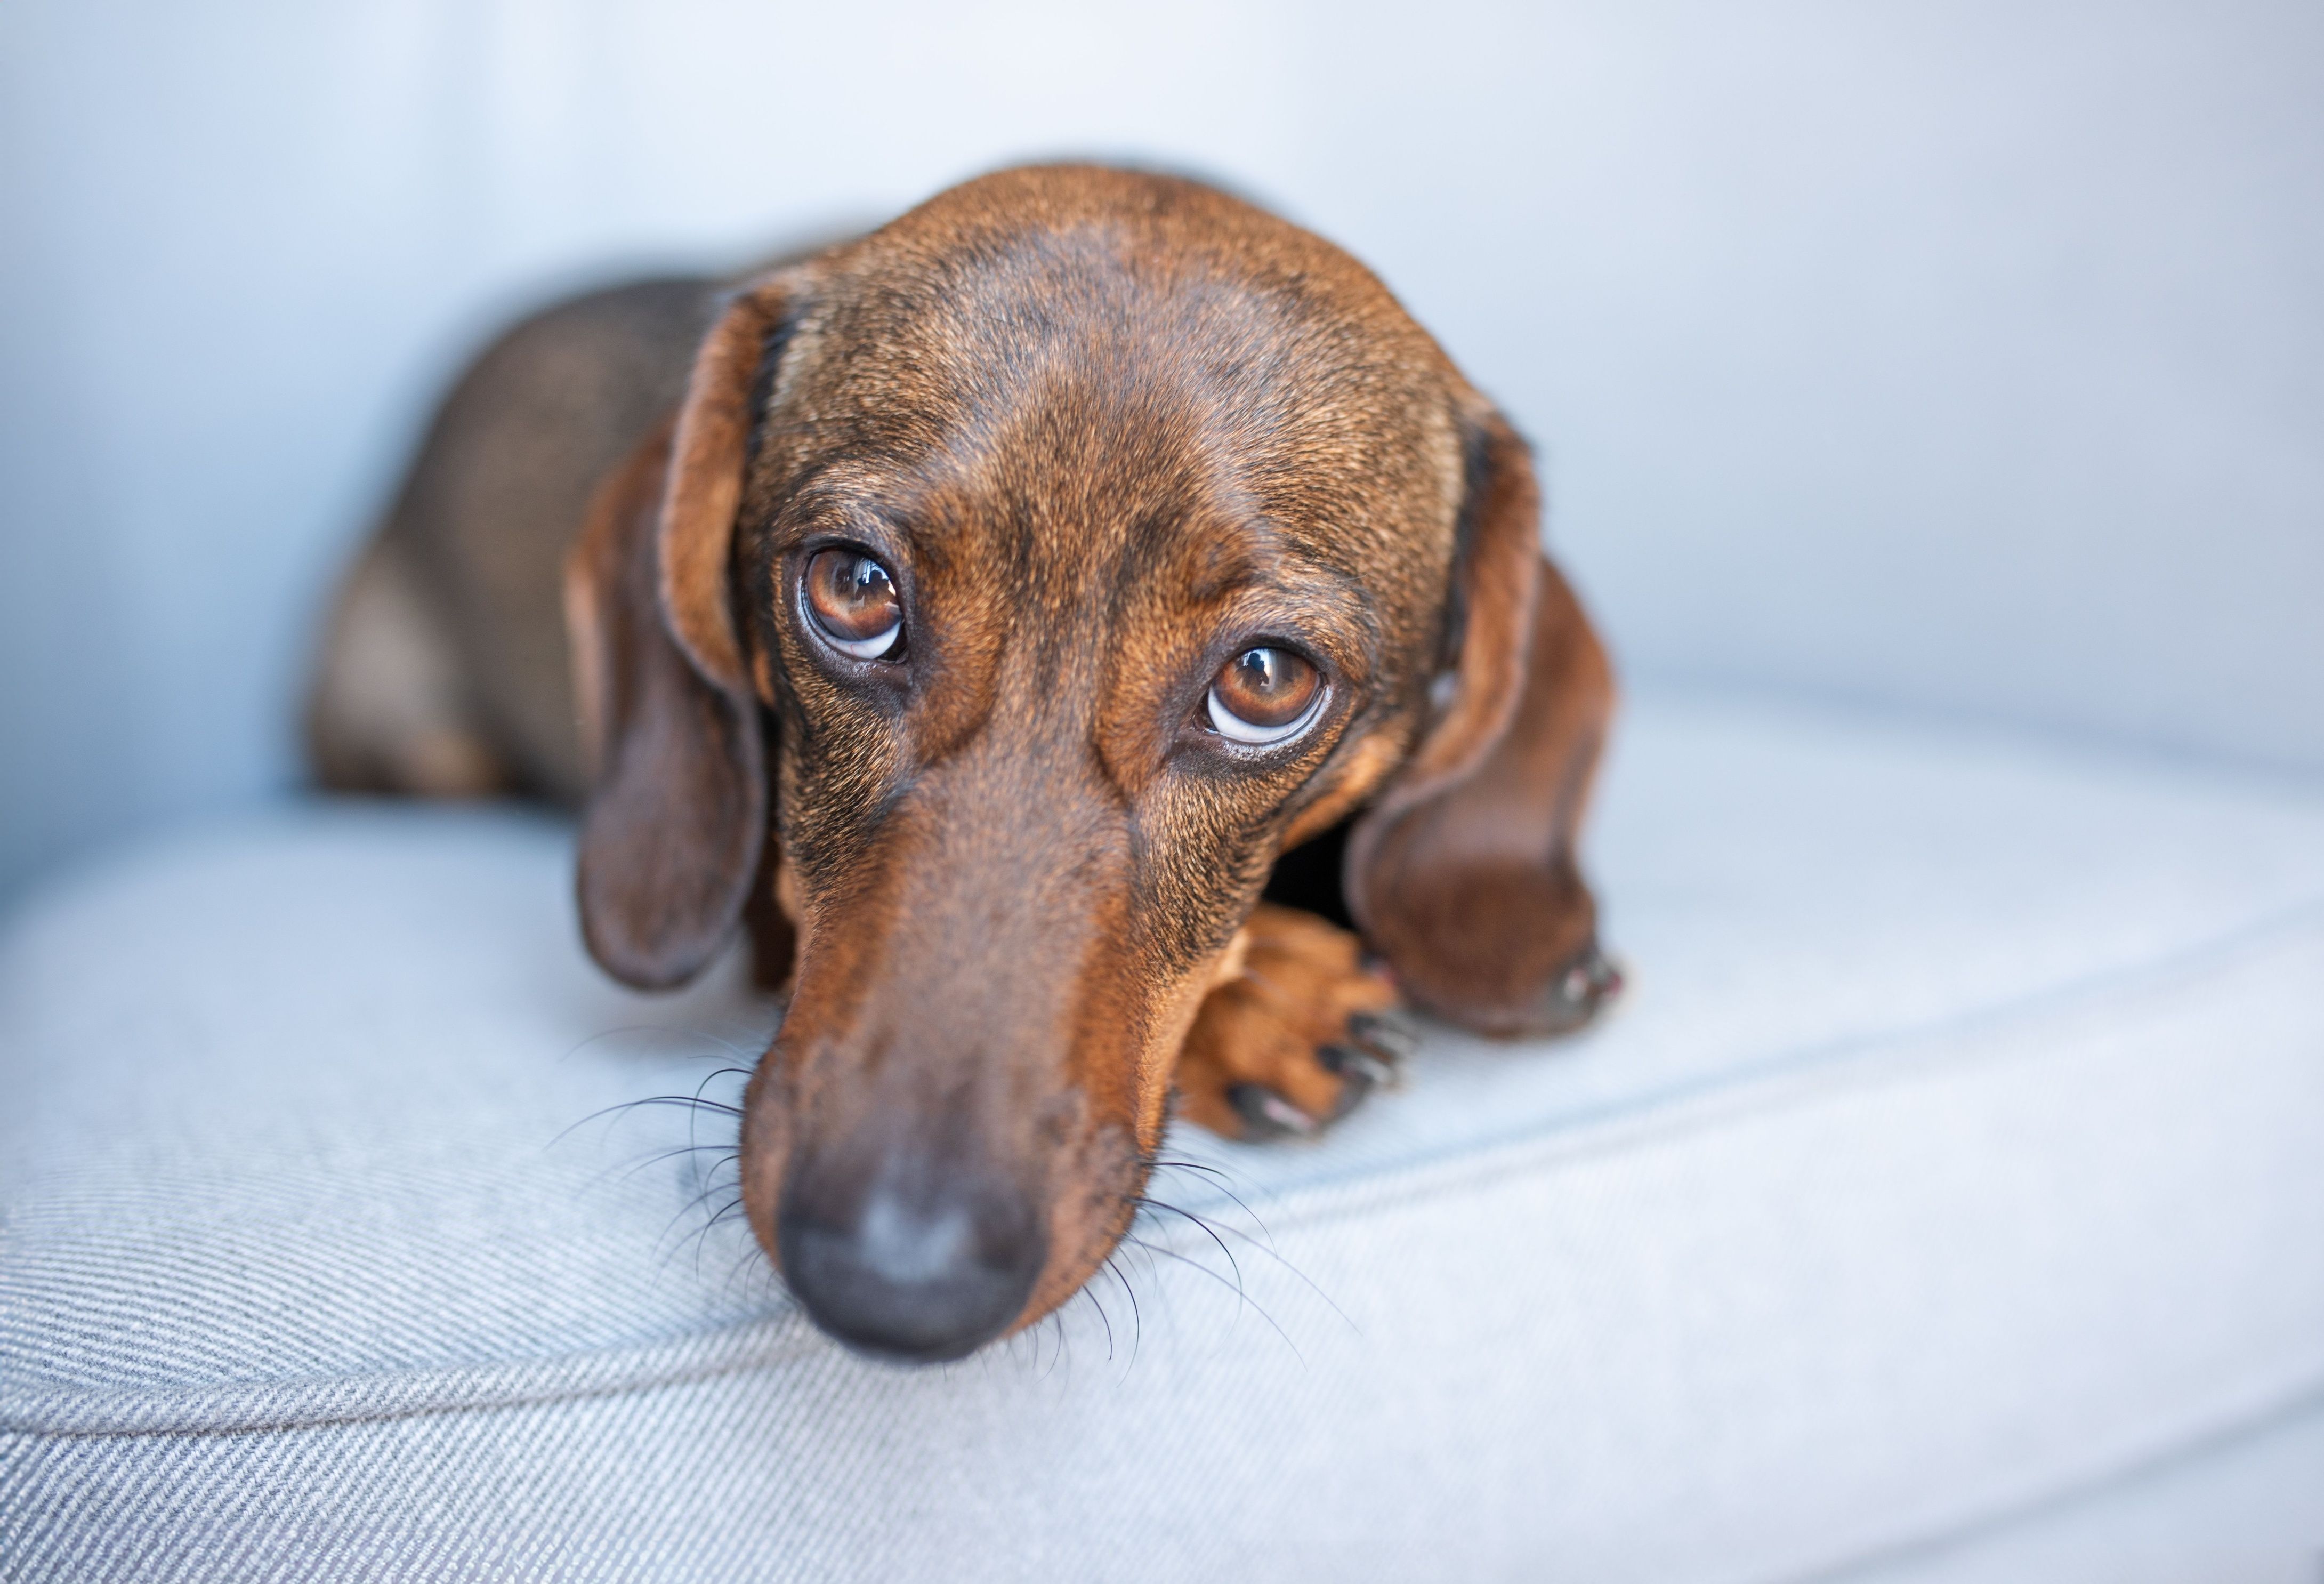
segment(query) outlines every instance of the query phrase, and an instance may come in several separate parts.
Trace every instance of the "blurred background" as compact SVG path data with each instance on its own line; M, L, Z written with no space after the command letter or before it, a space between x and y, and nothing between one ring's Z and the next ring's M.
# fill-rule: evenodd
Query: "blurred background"
M1024 158L1096 154L1211 172L1343 244L1371 264L1545 452L1552 535L1637 681L1805 693L2324 773L2324 8L2311 4L777 4L729 0L11 0L0 24L0 897L114 834L297 784L296 708L328 587L383 502L435 395L481 337L544 295L646 268L729 266L800 233L881 218L968 173Z

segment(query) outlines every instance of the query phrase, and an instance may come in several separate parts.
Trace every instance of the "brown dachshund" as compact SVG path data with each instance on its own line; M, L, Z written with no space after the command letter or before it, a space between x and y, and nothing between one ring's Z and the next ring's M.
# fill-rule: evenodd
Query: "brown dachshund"
M1010 171L964 184L876 231L741 283L653 282L551 310L490 350L447 403L390 520L342 597L312 715L318 764L332 785L438 792L521 789L585 799L578 899L589 950L618 979L650 989L686 982L750 920L761 976L790 986L787 1015L748 1088L741 1138L743 1202L756 1236L813 1320L859 1349L908 1359L953 1358L1046 1314L1078 1290L1126 1231L1171 1108L1229 1136L1312 1131L1347 1110L1379 1071L1397 1002L1496 1036L1572 1031L1615 989L1573 848L1613 699L1608 661L1571 590L1539 550L1537 491L1526 445L1368 271L1324 241L1208 187L1153 175L1065 165ZM574 682L564 681L551 568L570 549L564 590Z

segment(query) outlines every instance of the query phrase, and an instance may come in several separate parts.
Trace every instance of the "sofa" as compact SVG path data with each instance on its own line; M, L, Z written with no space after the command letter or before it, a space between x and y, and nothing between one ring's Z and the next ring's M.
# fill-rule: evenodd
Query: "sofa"
M10 219L0 349L0 1584L156 1580L1413 1580L2314 1584L2324 1563L2324 31L2301 4L1653 6L1594 0L1139 6L367 0L332 5L30 3L0 10L0 196ZM1500 1046L1431 1026L1400 1079L1317 1141L1242 1147L1178 1129L1131 1244L1056 1320L956 1365L908 1372L854 1358L800 1322L733 1211L732 1100L776 1016L732 961L675 997L623 994L588 964L572 914L570 826L538 808L333 802L301 792L295 723L320 610L459 358L519 310L625 273L724 267L887 214L979 169L1053 153L1115 155L1216 173L1352 249L1542 448L1552 546L1609 634L1627 690L1584 854L1629 986L1616 1013L1572 1041Z
M732 1213L729 1100L774 1017L732 962L675 999L621 993L586 960L572 913L568 826L522 808L287 801L152 835L66 873L16 908L0 947L0 1575L12 1579L2310 1579L2324 1541L2324 792L2296 778L1738 694L1641 689L1621 718L1589 856L1633 983L1617 1015L1568 1042L1498 1045L1433 1027L1400 1079L1319 1142L1236 1146L1181 1127L1120 1266L1047 1324L954 1366L908 1371L854 1358L803 1323Z

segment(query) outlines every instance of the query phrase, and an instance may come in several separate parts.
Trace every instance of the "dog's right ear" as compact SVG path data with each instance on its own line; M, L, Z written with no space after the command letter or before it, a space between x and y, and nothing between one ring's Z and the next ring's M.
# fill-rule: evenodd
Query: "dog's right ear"
M566 570L565 596L582 739L592 784L579 839L578 896L584 935L593 957L613 977L640 988L671 988L695 977L733 935L758 871L768 820L766 753L760 704L751 689L734 615L729 568L757 395L788 320L788 294L778 276L737 294L700 347L682 407L600 486Z

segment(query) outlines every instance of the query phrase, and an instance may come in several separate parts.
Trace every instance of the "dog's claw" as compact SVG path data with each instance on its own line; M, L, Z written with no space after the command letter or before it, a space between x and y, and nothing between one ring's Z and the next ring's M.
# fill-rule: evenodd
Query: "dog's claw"
M1419 1033L1409 1018L1396 1013L1364 1013L1352 1014L1346 1022L1350 1035L1393 1066L1407 1061L1419 1047Z
M1286 1098L1259 1084L1245 1082L1231 1086L1227 1092L1229 1101L1244 1120L1249 1137L1311 1136L1317 1131L1318 1124Z
M1624 987L1625 978L1620 968L1594 944L1565 974L1558 987L1561 998L1572 1006L1594 1005L1616 998Z
M1328 1119L1335 1121L1351 1112L1383 1081L1389 1070L1375 1058L1340 1046L1325 1047L1318 1054L1323 1065L1341 1078L1341 1088ZM1335 1052L1344 1058L1339 1065L1333 1065Z
M1585 1026L1621 996L1627 983L1624 971L1592 941L1572 961L1564 972L1545 989L1541 1005L1540 1032L1550 1033L1572 1033Z
M1247 925L1239 974L1212 990L1185 1040L1176 1076L1189 1118L1225 1137L1253 1141L1314 1137L1362 1103L1374 1090L1396 1082L1399 1063L1417 1044L1416 1030L1396 1014L1394 990L1383 976L1364 967L1359 939L1321 918L1262 902Z
M1327 1070L1341 1077L1345 1086L1351 1088L1360 1085L1364 1089L1391 1082L1396 1074L1392 1062L1373 1051L1342 1044L1331 1044L1321 1047L1318 1051L1319 1063ZM1342 1115L1355 1101L1344 1098L1339 1109Z

